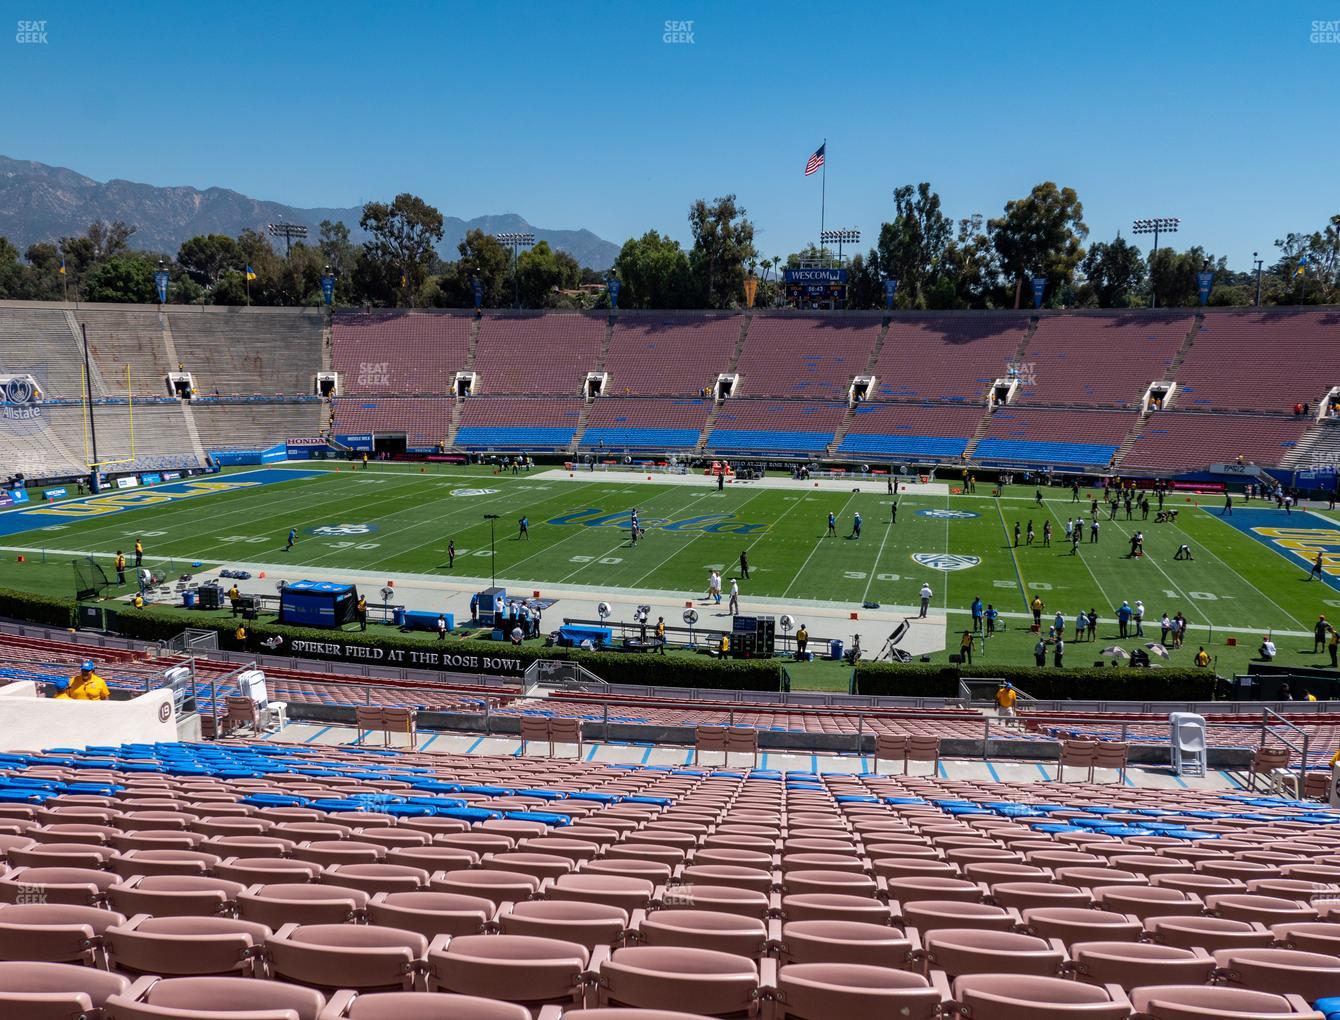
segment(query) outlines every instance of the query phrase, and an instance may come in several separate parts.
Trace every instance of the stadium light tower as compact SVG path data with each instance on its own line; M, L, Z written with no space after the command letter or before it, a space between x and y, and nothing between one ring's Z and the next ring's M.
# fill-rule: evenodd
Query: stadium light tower
M494 235L499 242L512 248L513 256L514 300L515 307L519 309L519 284L517 268L520 247L532 247L535 243L535 235L531 232L503 232Z
M1148 219L1138 219L1133 222L1132 232L1136 234L1154 234L1154 244L1150 257L1151 295L1151 308L1156 307L1156 290L1153 259L1158 249L1158 240L1160 233L1174 233L1178 231L1180 220L1174 217L1159 217Z
M272 237L284 237L286 244L286 258L291 255L291 245L294 239L305 240L309 234L307 226L300 224L289 224L280 222L268 224L267 231Z
M851 228L823 230L820 235L821 247L831 244L836 244L838 248L838 255L839 263L842 259L842 247L844 243L856 244L860 242L861 233L859 229Z

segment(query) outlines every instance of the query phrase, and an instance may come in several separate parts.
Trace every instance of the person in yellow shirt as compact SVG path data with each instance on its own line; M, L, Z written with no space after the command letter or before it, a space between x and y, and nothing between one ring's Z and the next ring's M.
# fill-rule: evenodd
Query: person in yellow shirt
M360 595L356 607L356 616L359 623L361 631L366 631L367 627L367 604L365 596Z
M1001 684L996 693L995 698L998 709L998 714L1003 717L1011 717L1015 715L1014 707L1017 697L1017 693L1007 681Z
M1205 668L1209 666L1211 660L1209 654L1201 645L1194 659L1196 667Z
M806 656L809 635L806 626L802 623L796 634L797 649L796 656L797 660L803 660Z
M65 687L56 695L56 699L67 700L105 701L110 699L110 692L104 680L94 672L94 662L90 659L83 661L79 672L68 680Z
M226 593L231 605L232 613L235 616L240 613L240 604L241 592L235 582Z
M238 648L245 648L248 635L244 624L239 623L234 635Z
M135 564L137 568L142 565L143 549L142 543L140 539L136 538L134 546Z
M144 606L144 600L142 594L138 593L133 597L132 603L135 609L142 609Z
M658 648L658 653L665 655L666 633L665 621L663 617L659 617L655 629L655 636L657 640Z

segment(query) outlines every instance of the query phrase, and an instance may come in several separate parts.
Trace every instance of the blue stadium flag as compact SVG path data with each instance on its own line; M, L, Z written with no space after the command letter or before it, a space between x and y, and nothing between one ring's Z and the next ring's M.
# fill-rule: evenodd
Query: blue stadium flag
M245 278L248 282L256 279L257 275L250 263L245 266Z

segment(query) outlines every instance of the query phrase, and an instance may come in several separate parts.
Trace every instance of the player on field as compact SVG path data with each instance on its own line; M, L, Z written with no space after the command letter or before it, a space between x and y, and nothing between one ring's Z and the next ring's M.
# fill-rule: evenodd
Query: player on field
M296 529L290 528L287 539L287 544L284 551L288 551L292 549L296 543L297 534L296 533Z
M861 529L862 519L859 511L854 513L852 531L849 538L859 539L861 534Z
M519 520L519 528L518 539L524 539L528 541L529 536L528 527L528 517L522 516Z
M836 518L834 512L829 512L827 519L827 535L831 537L836 536Z

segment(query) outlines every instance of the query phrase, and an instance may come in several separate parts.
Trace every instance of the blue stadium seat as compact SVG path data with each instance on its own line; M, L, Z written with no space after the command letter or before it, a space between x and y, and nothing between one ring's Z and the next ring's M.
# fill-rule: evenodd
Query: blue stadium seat
M854 455L952 458L961 456L968 443L968 438L931 436L899 435L847 434L839 448L840 452Z
M765 430L748 430L714 429L708 436L707 447L720 453L791 453L812 453L823 452L834 439L834 432L777 432Z
M987 438L980 441L975 450L975 458L982 462L1011 462L1042 465L1069 465L1106 466L1119 447L1116 445L994 439Z
M690 428L596 427L587 429L580 444L582 448L595 448L603 444L604 448L617 449L665 450L674 449L691 449L697 446L700 431Z
M456 446L471 449L527 450L554 449L571 446L576 428L558 427L528 427L462 426L456 436Z

